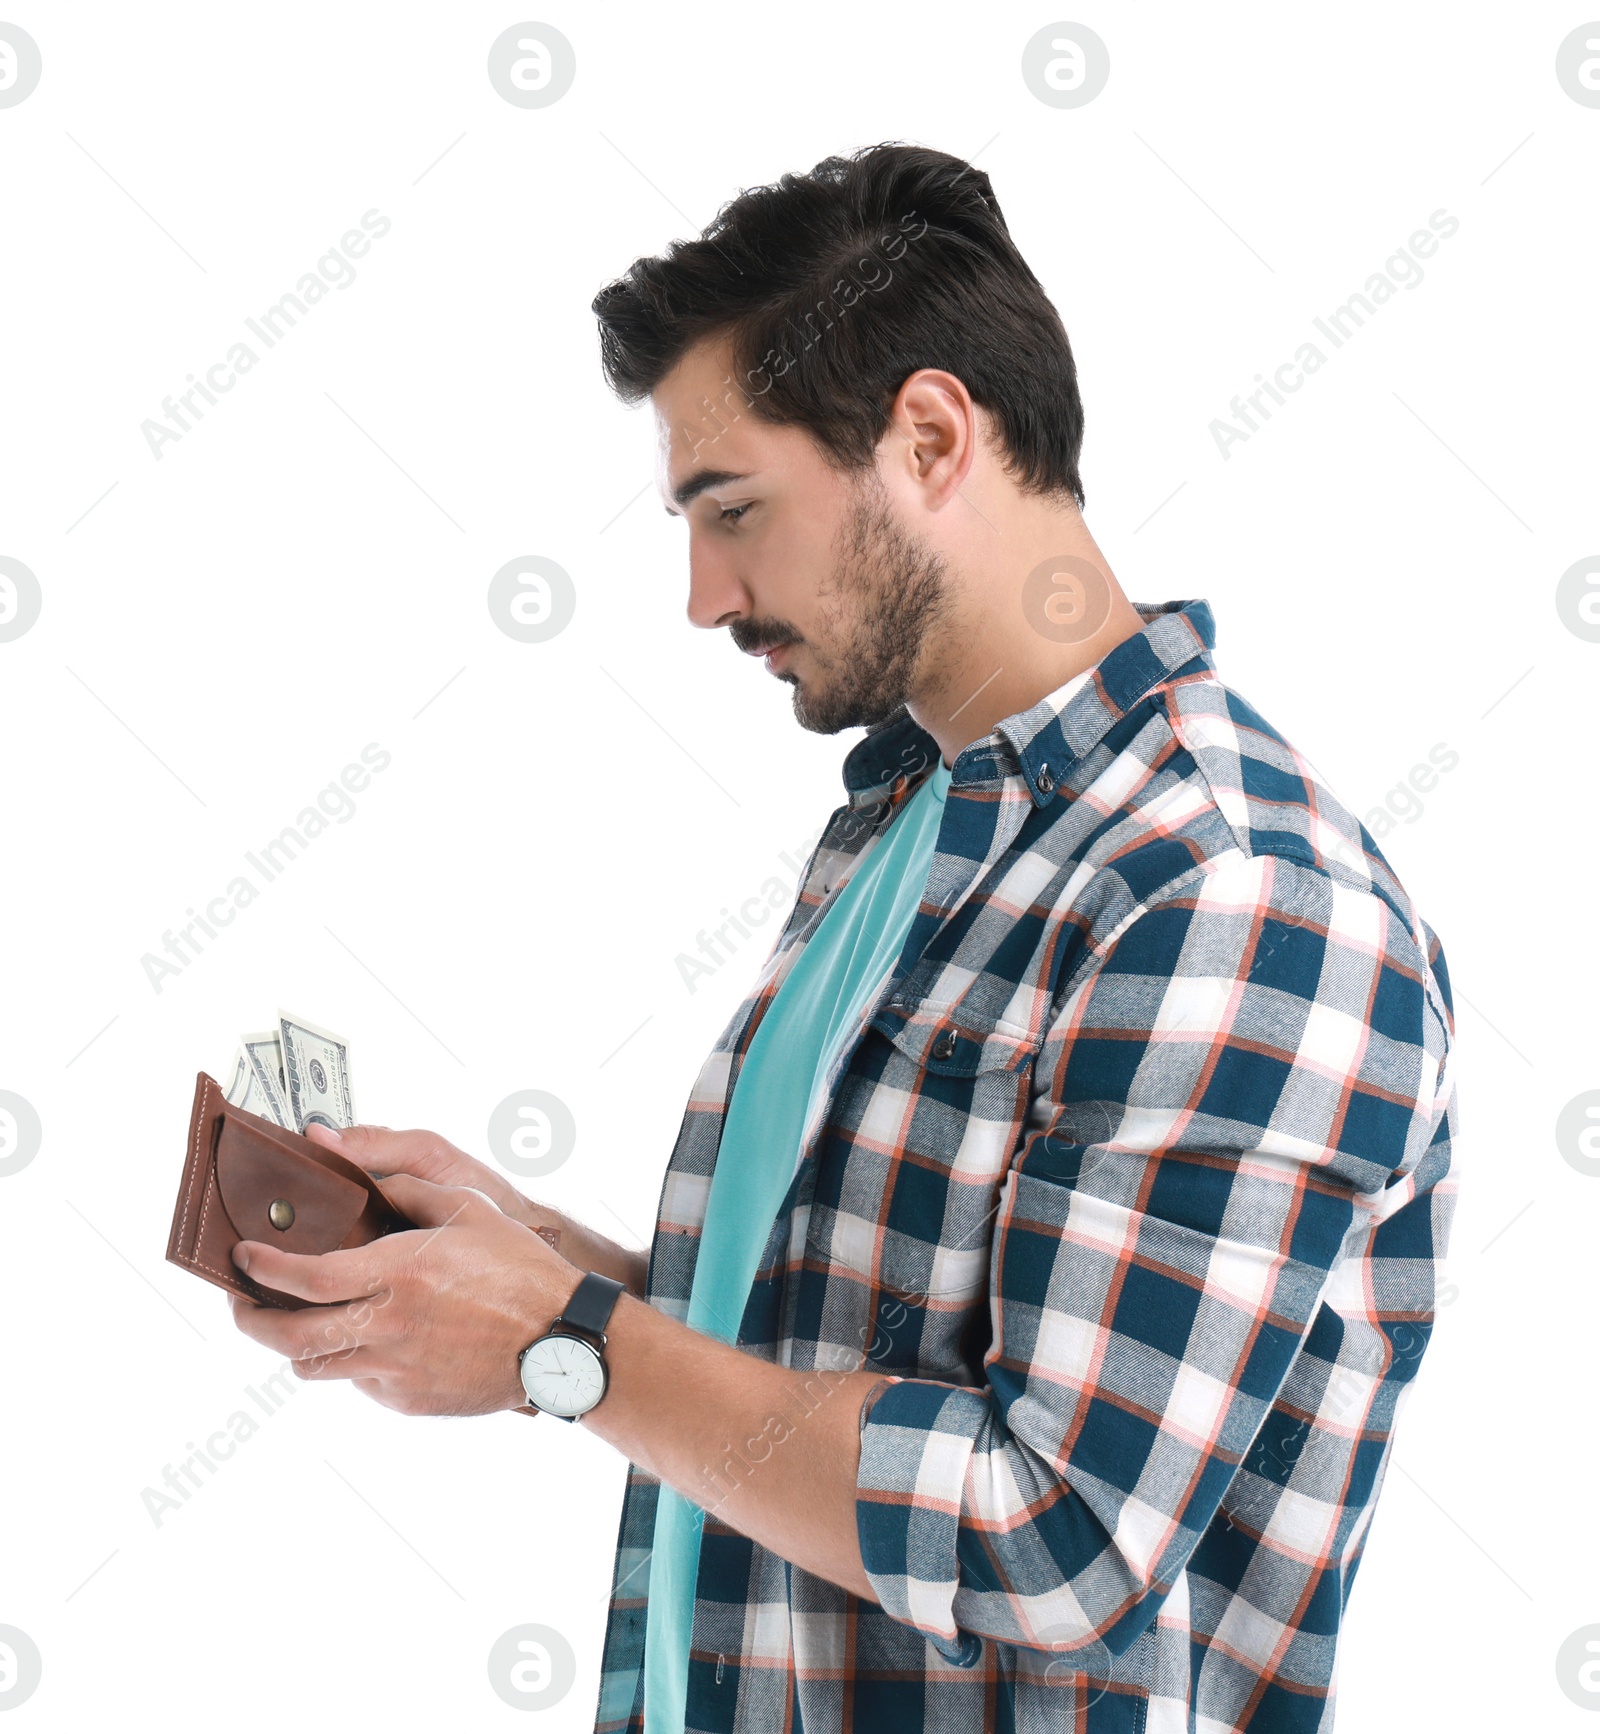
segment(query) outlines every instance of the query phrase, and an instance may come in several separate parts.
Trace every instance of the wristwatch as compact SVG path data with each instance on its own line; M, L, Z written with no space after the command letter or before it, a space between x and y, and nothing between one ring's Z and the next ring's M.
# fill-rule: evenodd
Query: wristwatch
M625 1284L592 1271L583 1277L549 1332L529 1344L518 1356L522 1385L533 1408L570 1422L594 1408L604 1396L609 1379L603 1353L606 1343L605 1330L618 1297L624 1292Z

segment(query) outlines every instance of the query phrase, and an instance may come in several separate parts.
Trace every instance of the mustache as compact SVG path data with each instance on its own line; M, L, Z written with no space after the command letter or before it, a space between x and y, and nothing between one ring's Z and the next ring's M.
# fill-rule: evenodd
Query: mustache
M728 629L731 639L742 653L748 654L759 648L769 649L801 641L801 635L785 623L742 620L734 622Z

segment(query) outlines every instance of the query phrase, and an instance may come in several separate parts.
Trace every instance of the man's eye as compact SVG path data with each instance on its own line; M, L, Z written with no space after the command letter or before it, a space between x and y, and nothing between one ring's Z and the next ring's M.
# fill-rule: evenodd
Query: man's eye
M736 507L720 509L719 520L725 522L739 522L745 512L750 509L748 504Z

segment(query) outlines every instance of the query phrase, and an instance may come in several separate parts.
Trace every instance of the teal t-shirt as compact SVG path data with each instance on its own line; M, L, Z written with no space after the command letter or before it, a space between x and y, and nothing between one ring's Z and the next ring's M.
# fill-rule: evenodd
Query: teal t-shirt
M726 1342L735 1342L759 1259L798 1161L801 1138L832 1061L880 990L899 956L925 887L951 774L941 761L909 799L842 888L778 989L746 1052L726 1114L707 1204L686 1319L691 1327ZM649 1576L645 1656L645 1727L648 1734L683 1734L702 1512L665 1484L659 1489Z

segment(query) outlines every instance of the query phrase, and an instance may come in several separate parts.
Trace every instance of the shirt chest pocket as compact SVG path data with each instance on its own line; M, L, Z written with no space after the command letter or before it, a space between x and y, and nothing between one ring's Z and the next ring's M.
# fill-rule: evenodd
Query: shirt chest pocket
M864 1034L824 1135L807 1236L807 1254L832 1273L847 1271L914 1310L954 1318L988 1292L990 1240L1002 1182L1024 1131L1039 1036L964 1012L963 1008L902 1007L891 1002L880 1009Z

